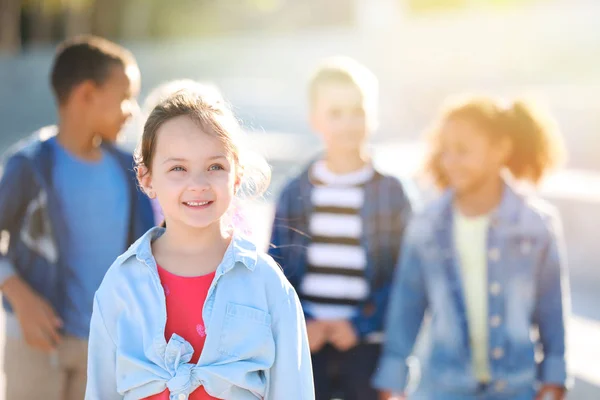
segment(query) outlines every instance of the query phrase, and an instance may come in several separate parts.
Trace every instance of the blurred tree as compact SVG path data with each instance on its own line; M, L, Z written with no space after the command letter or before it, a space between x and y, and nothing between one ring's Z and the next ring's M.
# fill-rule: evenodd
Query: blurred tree
M150 33L152 37L194 37L246 31L261 32L287 32L312 27L335 26L346 26L352 24L354 0L305 0L301 1L293 0L179 0L170 2L157 2L153 11L152 23Z
M346 26L352 24L354 19L354 0L304 0L300 2L293 0L127 0L0 0L0 49L17 49L22 45L55 42L77 34L91 33L114 40L174 37L195 37L245 31L282 32L313 27L334 26Z
M63 29L62 36L69 37L79 34L87 34L92 33L92 11L96 1L94 0L62 0L62 27Z
M122 33L123 16L125 10L124 6L127 1L119 0L92 0L91 11L91 22L92 20L91 30L94 34L114 40L118 39Z
M19 16L11 15L6 17L9 22L19 24L20 40L22 45L53 42L78 34L92 32L91 17L91 7L97 2L94 0L0 0L4 2L16 2Z
M22 22L22 34L23 44L47 42L48 41L54 39L53 29L60 5L56 0L22 0L22 11L23 15Z
M430 11L441 10L454 9L463 7L469 3L469 0L406 0L409 9L416 12L423 11Z
M462 9L470 7L493 6L508 6L521 5L541 0L399 0L407 4L407 8L411 11L416 12L424 12L449 10Z
M16 52L20 48L21 42L21 26L20 22L21 18L21 0L0 0L0 51Z
M122 19L123 23L120 30L120 37L126 39L142 39L150 37L153 29L153 22L157 17L156 12L158 0L126 0L123 5L123 11Z

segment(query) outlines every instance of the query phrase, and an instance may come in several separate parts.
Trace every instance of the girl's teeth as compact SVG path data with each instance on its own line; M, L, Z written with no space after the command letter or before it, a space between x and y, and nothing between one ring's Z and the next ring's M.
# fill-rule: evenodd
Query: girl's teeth
M186 202L187 205L192 206L202 206L208 204L208 202Z

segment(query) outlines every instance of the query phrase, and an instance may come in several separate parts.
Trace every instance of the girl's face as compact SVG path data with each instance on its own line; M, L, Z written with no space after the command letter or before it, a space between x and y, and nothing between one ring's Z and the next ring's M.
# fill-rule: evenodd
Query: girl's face
M460 194L468 193L476 190L490 180L498 177L508 155L510 144L506 139L492 141L487 133L478 125L465 119L450 119L442 125L440 135L440 165L449 182L449 186Z
M218 223L229 208L239 183L236 173L236 167L223 145L218 139L202 131L192 119L186 116L181 116L172 119L161 125L157 132L157 139L151 171L141 178L142 187L152 197L156 196L161 206L168 226L182 225L189 227L203 229Z

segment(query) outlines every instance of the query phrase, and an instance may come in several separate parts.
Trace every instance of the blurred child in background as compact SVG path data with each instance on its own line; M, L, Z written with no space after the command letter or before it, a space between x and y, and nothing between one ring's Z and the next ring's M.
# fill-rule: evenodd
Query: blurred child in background
M17 400L39 399L58 400L79 400L83 398L86 384L87 346L94 294L113 260L153 225L152 211L149 201L137 188L132 155L119 150L114 145L123 125L137 108L136 98L140 84L140 74L133 54L116 44L100 38L85 36L68 40L59 47L52 67L51 82L58 108L58 127L45 128L24 147L8 158L0 185L0 231L9 232L8 254L0 256L0 286L7 311L5 360L6 386L6 399Z
M365 400L377 398L377 393L371 386L370 381L380 354L384 314L387 306L391 282L404 230L411 213L411 205L399 180L375 170L368 148L369 138L376 127L378 87L377 79L366 67L351 59L338 57L325 61L310 81L310 123L325 145L325 154L308 165L300 175L289 182L279 197L272 232L270 253L283 268L287 277L299 293L306 318L313 363L317 400L330 400L334 394L346 400Z
M527 400L563 400L567 384L567 370L565 362L565 323L569 308L567 270L560 219L554 209L534 196L522 194L516 189L516 180L538 183L545 173L560 160L563 146L553 120L520 100L506 107L488 98L470 98L445 108L433 132L428 164L431 177L445 193L412 221L405 237L401 258L394 282L387 319L385 346L374 384L383 391L382 400L405 395L408 370L406 359L412 352L425 312L431 313L430 352L423 375L429 384L414 398L451 400L500 399ZM534 356L538 347L543 354L542 361ZM538 335L530 336L534 328Z

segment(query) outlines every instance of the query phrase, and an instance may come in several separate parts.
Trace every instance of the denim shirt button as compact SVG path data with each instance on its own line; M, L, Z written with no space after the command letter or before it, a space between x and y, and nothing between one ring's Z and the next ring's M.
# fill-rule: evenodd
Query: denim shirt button
M178 400L186 400L187 398L188 397L184 394L182 393L178 395Z
M494 328L496 328L500 326L502 322L502 318L498 315L495 315L491 317L490 321L490 325Z
M503 358L504 354L504 350L503 349L498 347L499 348L495 348L492 352L492 355L494 359L498 360L502 358Z
M490 286L490 293L494 296L498 296L500 293L502 289L501 285L497 282L493 282Z
M500 252L498 248L493 248L489 250L488 256L491 261L496 262L500 259Z
M498 392L502 392L506 389L507 383L504 381L497 381L494 386L496 391Z

